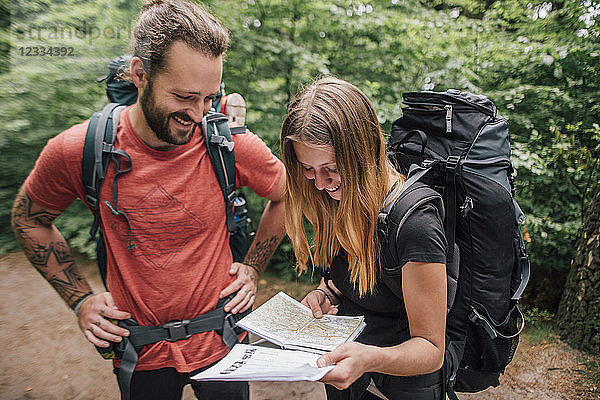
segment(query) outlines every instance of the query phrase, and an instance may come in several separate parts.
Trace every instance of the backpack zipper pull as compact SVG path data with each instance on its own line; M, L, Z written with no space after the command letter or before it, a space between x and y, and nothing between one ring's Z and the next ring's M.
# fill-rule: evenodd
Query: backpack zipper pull
M444 108L446 111L446 118L445 116L446 122L446 133L452 133L452 105L445 105Z
M473 208L473 199L467 196L464 201L464 202L460 207L460 208L461 215L464 219Z

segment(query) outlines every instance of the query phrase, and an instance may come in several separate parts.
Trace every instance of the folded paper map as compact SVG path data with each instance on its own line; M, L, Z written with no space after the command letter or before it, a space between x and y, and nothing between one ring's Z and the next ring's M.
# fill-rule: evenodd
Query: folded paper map
M363 329L365 325L363 316L348 316L326 315L317 319L309 308L282 292L280 292L237 323L238 326L260 337L285 349L292 349L322 353L332 350L341 344L353 341Z

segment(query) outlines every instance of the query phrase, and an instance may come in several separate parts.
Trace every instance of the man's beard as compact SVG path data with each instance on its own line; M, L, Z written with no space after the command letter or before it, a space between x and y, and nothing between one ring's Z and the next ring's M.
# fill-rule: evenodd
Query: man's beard
M142 94L140 98L140 105L145 119L149 127L153 131L157 138L164 142L175 145L181 145L189 143L193 136L194 131L196 127L195 123L192 124L186 134L182 135L171 132L169 128L169 121L174 115L185 121L194 121L191 117L182 112L168 113L157 104L153 92L152 81L149 81L147 88Z

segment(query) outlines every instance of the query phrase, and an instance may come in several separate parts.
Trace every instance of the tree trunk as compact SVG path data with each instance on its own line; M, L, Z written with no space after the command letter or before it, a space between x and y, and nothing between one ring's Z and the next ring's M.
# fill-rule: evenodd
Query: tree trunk
M587 217L578 234L574 259L572 260L570 272L563 293L557 315L558 331L562 338L574 347L595 354L600 354L600 187L599 187L588 209Z

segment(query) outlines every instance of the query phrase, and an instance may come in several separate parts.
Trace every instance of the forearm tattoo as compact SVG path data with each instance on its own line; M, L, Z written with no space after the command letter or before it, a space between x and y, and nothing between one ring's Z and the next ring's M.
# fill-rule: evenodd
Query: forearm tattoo
M276 236L272 236L272 237L262 241L254 242L248 252L244 260L244 264L250 265L260 273L266 266L270 258L276 249L279 243L280 239Z
M27 257L34 266L55 289L68 305L72 308L83 298L92 292L90 286L78 270L67 243L52 223L61 213L53 212L36 205L22 188L18 194L12 210L12 224L15 234Z

